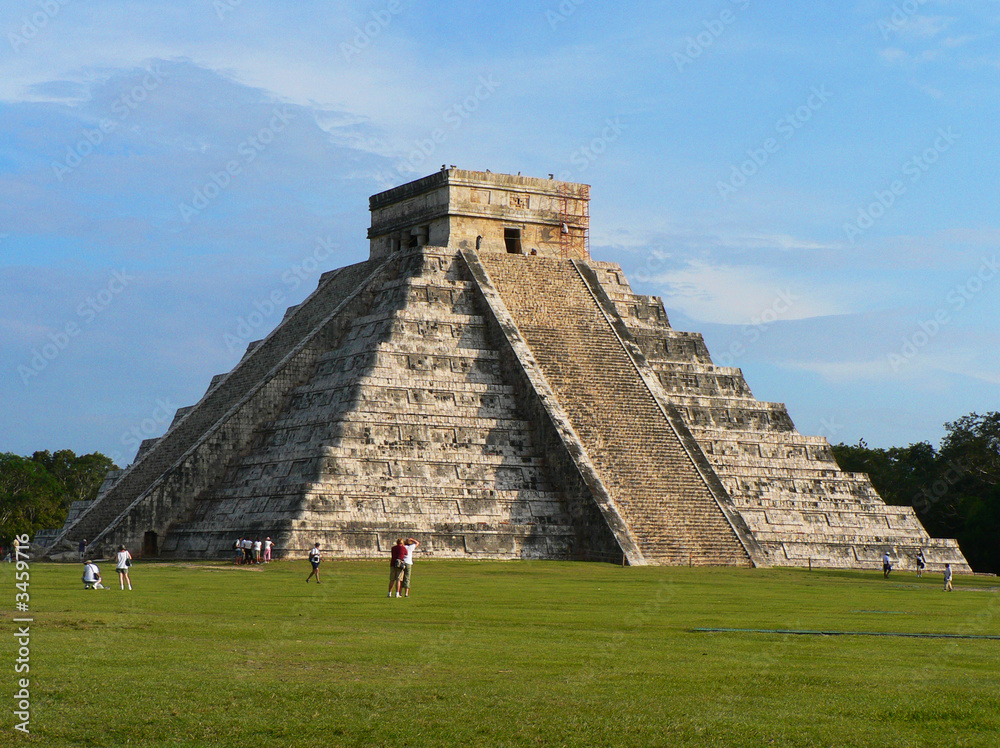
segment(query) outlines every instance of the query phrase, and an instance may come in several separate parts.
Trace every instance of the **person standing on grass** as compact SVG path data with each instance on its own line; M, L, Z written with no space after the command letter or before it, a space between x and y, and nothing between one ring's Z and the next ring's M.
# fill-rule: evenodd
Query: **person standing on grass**
M390 573L390 581L388 597L392 597L395 590L395 597L400 597L400 589L405 567L405 563L406 549L402 538L397 538L395 545L391 548Z
M271 560L271 550L274 544L268 535L263 542L263 557L264 563L269 563Z
M405 541L404 546L406 553L404 560L404 568L402 580L402 588L405 590L404 597L409 597L411 571L413 562L413 555L417 546L419 545L419 541L409 536Z
M248 536L242 540L243 558L243 564L252 564L252 548L253 542Z
M235 564L239 566L242 562L243 555L242 546L242 541L243 539L241 535L234 543L233 548L236 554L235 559Z
M81 539L78 549L79 553L79 557L80 561L84 561L86 550L88 544L86 539Z
M305 581L308 582L315 575L317 583L320 583L319 568L321 559L320 548L320 543L316 542L313 548L309 552L309 560L312 566L312 571Z
M882 559L883 565L883 572L884 578L887 578L892 570L891 561L888 551L884 551Z
M131 565L132 559L131 555L125 545L121 545L116 557L116 570L119 574L120 586L123 591L127 582L129 591L133 591L129 575L129 569Z
M951 568L950 563L946 563L944 573L945 591L953 591L952 581L953 573Z
M254 541L252 549L254 559L254 563L257 564L261 563L261 553L262 543L259 537Z
M920 549L916 557L916 574L917 578L921 578L924 569L926 565L924 554L922 549Z

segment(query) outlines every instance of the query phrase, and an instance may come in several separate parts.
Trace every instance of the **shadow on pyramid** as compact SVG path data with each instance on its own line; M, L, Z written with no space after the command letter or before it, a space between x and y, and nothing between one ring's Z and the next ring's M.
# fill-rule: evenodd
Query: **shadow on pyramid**
M51 559L71 556L81 538L91 538L90 553L104 556L123 543L137 555L183 558L228 558L237 537L272 537L277 556L303 556L316 541L332 557L386 557L397 536L419 538L422 555L498 559L580 559L632 564L877 568L885 551L905 569L922 549L929 569L970 570L955 541L929 538L910 507L886 506L864 475L841 472L825 439L798 434L783 405L755 400L739 369L714 365L700 335L673 330L659 298L633 294L619 265L589 258L589 189L586 185L452 168L371 197L370 260L323 274L316 291L295 308L227 374L215 377L199 403L180 409L165 436L144 442L132 466L110 475L95 500L72 516L46 552Z

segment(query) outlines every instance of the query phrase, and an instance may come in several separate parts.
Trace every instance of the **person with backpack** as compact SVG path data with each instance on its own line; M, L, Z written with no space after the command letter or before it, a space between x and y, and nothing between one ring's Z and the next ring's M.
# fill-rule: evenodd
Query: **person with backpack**
M320 543L316 542L313 547L309 552L309 560L312 566L312 570L306 580L307 583L315 574L317 584L320 583L319 572L319 567L321 559L320 547Z
M390 573L390 581L388 597L392 597L395 590L395 597L400 597L400 590L405 569L405 559L407 551L402 538L397 538L395 545L391 548Z

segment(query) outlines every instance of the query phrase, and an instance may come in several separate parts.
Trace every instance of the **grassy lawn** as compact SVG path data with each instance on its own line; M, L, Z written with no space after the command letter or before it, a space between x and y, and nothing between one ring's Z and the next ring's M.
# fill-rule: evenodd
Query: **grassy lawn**
M987 577L957 577L956 592L945 594L939 574L918 581L913 574L864 572L613 567L601 564L549 562L500 563L417 559L412 598L387 600L388 562L324 561L322 586L303 582L309 570L305 560L247 569L217 564L139 563L133 568L134 592L82 590L80 565L31 565L31 736L12 731L16 645L7 634L1 643L3 711L0 745L81 746L403 746L598 745L737 746L996 746L1000 741L1000 640L989 640L692 632L699 627L832 630L1000 635L1000 581ZM15 592L12 565L0 564L9 628ZM106 579L113 577L113 564L102 563Z

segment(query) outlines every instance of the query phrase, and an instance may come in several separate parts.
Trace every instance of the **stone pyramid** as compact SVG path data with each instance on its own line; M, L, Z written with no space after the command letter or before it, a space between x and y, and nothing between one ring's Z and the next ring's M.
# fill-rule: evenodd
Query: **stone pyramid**
M841 472L825 439L798 434L783 405L755 400L739 369L715 366L700 335L672 330L659 298L633 294L620 267L588 257L589 189L585 184L449 169L371 197L370 260L323 274L316 291L296 307L227 374L216 376L198 404L180 409L165 436L145 442L131 467L108 478L98 497L65 526L48 551L55 558L86 536L98 554L123 543L142 554L187 558L225 557L238 535L271 536L279 555L303 554L317 539L332 556L382 557L400 534L418 537L424 554L449 557L586 559L633 564L876 567L886 550L905 568L922 548L930 566L970 570L954 540L930 539L909 507L886 506L864 475Z

